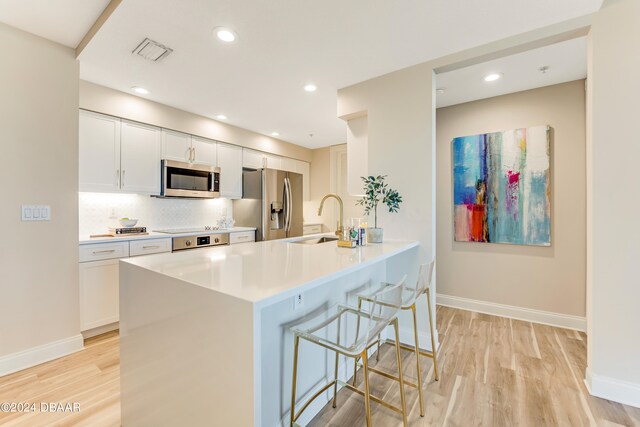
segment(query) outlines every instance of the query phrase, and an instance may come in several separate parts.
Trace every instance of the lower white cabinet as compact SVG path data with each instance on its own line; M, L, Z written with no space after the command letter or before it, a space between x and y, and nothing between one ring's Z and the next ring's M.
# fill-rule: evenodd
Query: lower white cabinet
M166 238L86 244L80 245L79 282L80 324L83 332L119 322L119 260L130 256L134 256L171 251L171 238Z
M85 262L80 264L80 322L82 331L88 330L119 321L119 259L112 259L110 260Z
M256 235L255 229L251 231L234 232L230 233L230 244L244 243L251 242L255 242L255 233Z

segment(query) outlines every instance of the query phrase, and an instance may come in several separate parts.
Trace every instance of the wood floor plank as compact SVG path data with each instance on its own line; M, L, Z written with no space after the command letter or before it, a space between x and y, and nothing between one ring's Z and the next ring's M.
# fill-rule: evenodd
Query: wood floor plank
M417 389L405 387L409 426L527 426L627 426L640 427L640 409L590 396L583 381L586 367L586 335L580 332L466 311L437 306L437 327L440 339L439 360L440 381L433 381L433 360L421 357L425 404L425 416L421 418ZM0 402L78 402L81 406L81 412L31 413L0 413L0 425L21 427L44 426L120 426L119 338L117 331L87 340L83 351L19 372L0 378ZM344 388L338 394L338 407L334 409L329 404L315 417L310 426L352 427L365 425L364 398ZM399 383L372 373L370 379L372 392L400 406ZM402 427L402 416L374 403L371 408L374 426ZM379 363L372 358L371 364L391 373L397 373L395 349L392 345L382 345ZM416 383L415 354L402 350L403 373ZM357 384L363 389L362 370L359 370Z

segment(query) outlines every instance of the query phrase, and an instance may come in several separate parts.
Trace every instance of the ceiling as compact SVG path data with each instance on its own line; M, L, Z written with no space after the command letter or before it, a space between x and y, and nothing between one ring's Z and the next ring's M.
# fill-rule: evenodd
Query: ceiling
M587 78L587 37L582 37L536 49L437 75L437 88L444 89L444 93L437 93L437 104L438 108L486 98ZM498 80L493 82L485 82L483 77L492 73L501 73L502 77ZM549 67L545 74L539 70L543 67Z
M82 39L108 4L110 0L0 0L0 21L9 25L23 30L75 49Z
M322 1L296 0L267 1L263 0L138 0L122 2L80 55L82 79L123 91L130 91L132 86L143 86L151 91L145 98L213 118L220 113L226 115L229 123L267 135L277 131L280 139L311 148L343 143L346 138L345 124L336 117L337 89L434 58L597 11L603 0L486 0L480 1L458 0L326 0ZM82 38L70 27L87 15L88 3L101 11L107 2L94 0L0 0L0 20L71 46ZM173 53L157 64L130 54L146 36L173 49ZM217 26L230 27L238 33L238 39L229 45L213 38L212 29ZM306 93L302 87L311 81L319 87L315 93ZM456 88L464 85L451 80L448 96L454 97ZM513 76L505 71L504 85ZM79 12L68 18L74 5ZM35 7L41 14L26 13Z

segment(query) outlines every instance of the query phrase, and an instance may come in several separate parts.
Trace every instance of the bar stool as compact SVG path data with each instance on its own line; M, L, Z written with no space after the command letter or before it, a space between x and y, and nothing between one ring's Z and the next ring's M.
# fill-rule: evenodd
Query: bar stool
M415 288L404 288L402 298L401 310L412 310L413 320L415 347L413 347L400 343L399 347L405 350L414 352L416 356L416 364L418 381L417 385L409 381L404 381L405 384L418 389L420 405L420 415L424 418L424 406L420 360L420 355L433 359L434 367L434 378L437 382L439 378L435 348L434 327L432 318L432 314L430 298L430 288L435 260L420 265L417 282ZM422 294L426 294L431 342L431 352L420 350L419 344L416 313L416 302ZM381 292L381 287L366 293L358 296L358 309L361 310L363 301L368 301L372 306L372 313L374 313L373 301L372 297ZM379 360L380 346L381 342L391 344L398 346L397 337L395 342L388 340L381 340L378 334L378 339L369 346L378 345L376 360ZM357 377L358 358L354 367L353 384L355 385ZM385 375L386 373L376 370L376 368L369 368L369 371ZM393 285L387 284L383 284L382 289ZM381 304L378 302L378 311Z
M313 400L333 386L333 399L332 406L336 408L337 398L337 388L339 384L363 396L365 401L367 427L371 427L371 401L378 403L402 415L404 427L407 427L407 419L399 340L399 334L397 314L402 302L402 297L406 275L398 284L385 286L379 293L370 295L372 311L368 312L343 305L338 305L321 314L318 322L310 326L300 325L291 329L294 334L294 350L291 407L290 423L291 427ZM380 333L387 327L393 325L396 339L396 352L398 368L398 376L387 375L400 383L401 409L377 397L370 394L368 372L369 368L367 351L376 341ZM295 410L299 344L301 339L308 341L335 352L335 365L334 380L313 395L302 407L297 413ZM364 392L355 386L338 379L338 358L340 354L355 359L361 358L364 371ZM350 319L357 318L358 330L362 329L363 333L361 339L357 336L353 339L340 339L341 323ZM329 326L335 323L337 327L337 332L335 341L328 338L329 334ZM375 315L373 309L377 311Z

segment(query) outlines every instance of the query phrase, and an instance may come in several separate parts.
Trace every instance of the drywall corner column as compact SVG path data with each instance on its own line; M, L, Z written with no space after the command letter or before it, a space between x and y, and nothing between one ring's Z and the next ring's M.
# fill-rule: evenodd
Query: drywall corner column
M0 259L0 375L64 355L82 348L83 343L79 323L78 256L78 97L79 67L73 50L0 23L0 48L7 59L0 68L0 128L2 132L2 164L0 180L3 184L3 196L0 211L0 222L3 226L3 241ZM51 206L51 221L21 221L21 208L23 204L47 205Z
M590 85L590 127L592 154L590 165L590 203L592 207L589 234L590 248L587 262L590 270L588 316L590 325L587 382L593 395L640 407L640 311L638 307L640 300L640 244L640 229L637 224L640 200L637 196L637 172L640 155L640 140L637 129L640 82L637 71L640 67L640 27L638 23L640 4L637 0L605 0L601 9L594 18L590 34L591 56L589 73Z
M433 94L433 68L428 62L342 89L338 93L338 117L347 117L362 111L368 111L368 173L372 175L388 175L387 181L390 187L397 189L403 198L399 213L389 214L384 207L379 207L378 226L384 227L385 238L420 240L421 246L421 259L427 259L434 255L433 200L434 169L433 162L434 127Z
M362 188L362 181L360 177L369 175L368 172L368 116L356 118L347 121L347 161L348 165L347 174L347 189L349 194L353 196L361 195L363 191Z

